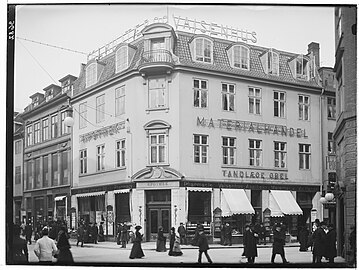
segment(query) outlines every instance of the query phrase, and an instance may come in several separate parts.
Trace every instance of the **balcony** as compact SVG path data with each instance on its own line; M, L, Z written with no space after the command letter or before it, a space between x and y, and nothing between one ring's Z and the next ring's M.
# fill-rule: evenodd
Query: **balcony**
M150 75L166 73L171 73L171 70L172 72L174 66L174 62L171 53L167 50L161 49L159 50L154 50L143 52L142 56L140 60L139 69L140 72L143 76Z

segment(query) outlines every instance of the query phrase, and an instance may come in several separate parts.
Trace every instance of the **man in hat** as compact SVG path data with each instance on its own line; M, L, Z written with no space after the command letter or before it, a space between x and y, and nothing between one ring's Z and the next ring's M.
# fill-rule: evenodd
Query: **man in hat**
M52 263L52 257L56 254L58 250L54 240L48 237L48 229L49 228L45 227L42 230L42 238L39 239L36 243L34 248L34 252L39 259L39 262L45 264Z
M279 254L281 257L284 264L288 263L288 262L285 257L284 244L285 246L285 231L283 230L283 226L280 224L276 224L274 228L273 235L273 247L272 252L271 263L274 263L275 258L276 254Z
M315 231L313 234L313 263L321 263L321 260L324 255L325 257L326 245L326 236L325 229L327 228L325 222L320 222L319 226Z
M178 230L177 231L180 237L180 244L185 244L185 245L187 244L186 237L186 228L185 228L183 223L181 221L179 228L178 226Z
M202 253L204 253L209 263L211 264L213 263L208 253L209 247L207 238L204 232L204 230L203 226L199 227L198 228L198 244L199 250L198 263L201 263L202 255Z

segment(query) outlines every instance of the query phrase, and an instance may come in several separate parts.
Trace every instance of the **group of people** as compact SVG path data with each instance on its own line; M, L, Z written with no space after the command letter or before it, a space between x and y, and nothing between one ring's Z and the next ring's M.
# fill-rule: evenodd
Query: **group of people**
M171 256L180 256L183 254L180 247L180 235L176 233L175 229L176 228L172 227L170 232L169 239L169 243L170 245L168 255ZM156 247L156 251L159 252L165 252L167 251L166 244L166 236L164 236L163 226L160 226L158 230Z
M98 244L96 243L101 242L105 241L104 233L103 222L100 222L100 224L98 227L96 222L85 224L82 220L79 224L77 232L77 242L76 247L80 243L82 248L85 242L86 243L91 243Z

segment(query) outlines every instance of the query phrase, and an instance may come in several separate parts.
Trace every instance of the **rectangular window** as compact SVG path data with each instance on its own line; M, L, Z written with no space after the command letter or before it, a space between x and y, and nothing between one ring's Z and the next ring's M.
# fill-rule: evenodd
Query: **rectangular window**
M102 94L96 98L96 121L97 123L101 122L105 120L105 94Z
M28 190L32 189L33 175L33 167L32 169L33 162L32 160L28 160L30 161L26 162L27 168L27 177L25 185L25 189Z
M51 117L51 138L56 138L58 135L58 121L57 114L56 114L52 116Z
M65 125L65 121L64 121L67 116L67 112L65 111L63 112L61 112L61 133L62 135L70 133L70 129L69 127Z
M233 49L233 66L239 68L248 70L249 68L249 49L243 46L234 46Z
M125 140L121 140L116 142L116 166L119 167L125 167L125 155L126 151L125 144Z
M86 127L87 125L87 102L82 102L84 103L80 103L79 108L79 127L80 129Z
M234 111L235 101L235 86L234 84L230 84L222 83L222 109L225 111Z
M328 154L335 154L336 150L335 152L335 142L333 137L333 133L332 132L328 132Z
M49 185L49 158L46 154L46 156L43 156L43 169L42 167L43 171L43 187L48 187Z
M306 59L301 55L296 60L296 74L297 78L302 79L307 79L308 77L308 60Z
M115 89L115 114L116 116L121 115L125 113L125 86L121 86L121 87Z
M310 169L310 165L311 149L310 150L311 146L310 144L299 144L299 169Z
M61 176L60 181L61 179L61 185L67 185L69 182L69 175L68 158L68 151L63 151L61 154Z
M34 124L34 144L39 143L40 141L40 122L38 122Z
M33 144L33 126L31 125L29 126L27 126L26 129L26 138L27 146L29 146Z
M212 44L209 40L202 38L197 38L195 42L195 52L196 56L195 57L196 61L206 62L207 63L211 63L212 61Z
M105 150L105 145L99 145L101 146L97 146L96 159L96 170L99 171L105 170L105 153L104 148Z
M148 103L149 108L154 109L159 108L163 108L167 107L167 102L166 104L167 96L166 82L165 78L158 78L154 79L149 79L148 84L149 90L148 94L148 98L149 104Z
M287 150L286 148L287 144L286 142L274 142L274 166L277 168L286 168Z
M194 83L193 87L194 93L194 107L202 108L206 108L207 106L207 98L208 94L207 81L204 80L194 79Z
M35 173L34 178L35 176L34 181L34 189L40 188L41 186L41 177L40 162L40 158L36 158L35 161Z
M97 79L97 63L91 63L86 69L86 87L92 86L92 85L96 83Z
M254 140L250 139L249 142L249 158L250 156L249 165L252 166L262 166L262 141L260 140Z
M298 103L299 109L299 120L309 120L310 110L310 97L305 95L299 95L299 99Z
M49 119L47 118L42 120L42 137L43 141L47 141L49 138Z
M15 154L20 154L22 150L22 142L23 141L19 140L15 142Z
M166 153L167 145L166 138L166 134L151 134L149 138L150 140L150 162L151 164L158 163L165 163L166 161Z
M194 161L195 163L199 163L206 164L208 161L208 146L209 148L208 141L208 135L194 135Z
M21 184L21 166L16 166L15 169L15 184Z
M261 89L259 88L249 87L249 113L251 114L255 114L260 115L261 113Z
M80 151L80 174L86 174L87 172L87 150L85 149L81 150Z
M223 164L226 165L235 165L236 163L236 138L232 137L222 137L222 141L223 159Z
M328 97L327 100L327 117L330 119L336 119L336 99L331 97Z
M55 153L51 155L52 159L52 186L58 186L59 183L58 178L59 178L58 173L58 155L59 154Z
M285 114L286 98L286 94L285 92L275 91L273 92L274 96L274 116L277 117L285 118Z

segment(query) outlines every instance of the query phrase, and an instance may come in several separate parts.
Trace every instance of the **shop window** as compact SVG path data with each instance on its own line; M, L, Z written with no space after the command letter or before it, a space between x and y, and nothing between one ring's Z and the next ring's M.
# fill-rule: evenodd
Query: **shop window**
M89 87L93 85L97 82L97 63L93 63L89 65L88 66L86 69L86 87Z
M274 116L276 117L285 118L286 100L286 94L285 92L275 91L273 92L274 110Z
M254 140L250 139L249 142L249 165L252 166L262 166L262 141L260 140Z
M299 95L298 98L299 98L298 102L299 116L299 120L310 120L310 97L305 95Z
M151 109L161 109L168 108L167 93L167 88L166 79L164 78L153 78L148 80L148 108Z
M47 141L49 138L49 119L47 118L42 120L42 137L43 141Z
M195 61L203 62L208 63L212 63L213 61L213 43L211 40L204 38L196 38L194 41L194 47L195 57Z
M195 163L199 163L206 164L208 161L208 147L209 149L208 140L208 135L194 135L194 161Z
M188 215L188 221L191 223L197 224L210 223L212 214L211 213L211 192L200 192L190 191L188 194L189 198Z
M328 119L334 119L335 121L336 117L336 99L331 97L328 97L327 100L327 115Z
M261 89L259 88L249 87L249 96L248 94L249 100L249 113L252 114L260 115L261 113Z
M234 111L235 105L235 85L233 84L222 83L222 109L225 111Z
M121 87L115 89L115 115L117 116L121 115L125 113L125 86L121 86Z
M246 215L233 215L229 217L222 217L222 226L223 226L227 223L229 224L232 229L232 235L236 235L243 234L244 232L245 225L249 223Z
M80 129L86 127L87 125L87 102L82 102L84 103L80 103L79 108L79 127Z
M97 123L101 122L105 120L105 94L99 95L101 96L96 97L96 123Z
M223 160L223 164L226 165L235 165L236 163L236 138L234 137L222 137L222 142Z
M274 144L274 167L279 168L286 168L287 155L287 151L286 146L287 148L287 143L285 142L279 142L275 141Z
M309 144L299 144L299 169L310 169L311 149L311 145Z
M207 86L208 82L205 80L194 79L193 82L194 103L194 107L201 108L206 108L207 106L208 89Z
M80 174L86 174L87 172L87 149L82 149L84 150L80 150Z

